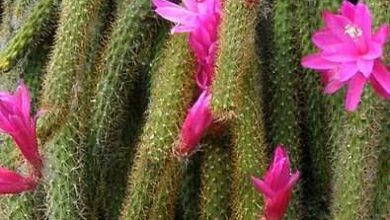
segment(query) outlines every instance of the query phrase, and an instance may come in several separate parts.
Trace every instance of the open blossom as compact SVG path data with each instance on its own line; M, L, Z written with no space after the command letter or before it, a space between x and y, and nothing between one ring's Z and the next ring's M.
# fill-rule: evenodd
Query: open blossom
M289 159L285 151L281 146L277 146L276 151L275 149L273 160L264 177L262 180L254 177L252 177L252 183L260 193L262 193L265 200L264 212L264 216L265 220L281 220L283 216L287 209L288 205L292 192L292 190L299 178L299 171L297 171L293 174L291 174L290 165Z
M197 145L207 129L209 128L212 122L212 117L211 112L209 107L211 96L207 91L203 91L193 106L189 110L181 129L178 145L174 149L175 154L180 157L184 157L189 155L195 150Z
M22 154L26 159L32 165L39 170L42 164L38 150L38 147L36 135L36 122L37 116L33 117L30 117L30 96L27 87L21 82L17 88L15 93L13 94L6 92L0 92L0 129L1 131L10 135L20 150Z
M221 5L219 0L183 0L183 6L178 5L165 0L153 0L153 3L156 7L156 13L168 20L176 24L171 31L173 33L180 33L184 32L189 33L189 44L194 54L197 61L197 71L195 77L198 86L203 90L211 85L214 71L214 65L217 43L218 26L220 22L220 15Z
M350 111L354 111L357 107L360 101L360 97L367 81L371 83L378 95L387 98L390 96L390 81L389 72L385 66L380 61L386 41L390 32L389 25L381 25L376 32L372 34L372 18L368 8L364 3L359 3L355 5L345 0L340 7L340 14L333 14L326 11L322 14L325 25L322 29L314 33L312 37L312 41L319 49L319 53L308 55L301 60L304 67L313 69L319 71L325 79L325 93L331 94L337 91L344 86L347 86L345 106L346 110Z

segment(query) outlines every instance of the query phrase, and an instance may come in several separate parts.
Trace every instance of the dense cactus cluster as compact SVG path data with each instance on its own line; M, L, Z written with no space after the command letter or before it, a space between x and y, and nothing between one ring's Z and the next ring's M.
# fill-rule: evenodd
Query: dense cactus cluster
M13 91L22 80L30 90L32 111L45 110L37 123L38 143L43 162L42 175L35 190L13 195L0 195L0 219L40 219L61 220L91 219L156 220L231 219L244 220L261 219L267 203L267 198L258 193L251 183L251 176L261 177L269 167L275 146L281 143L288 152L292 169L299 170L300 178L294 188L284 219L375 220L388 219L390 215L389 169L390 147L390 103L377 97L368 85L365 89L359 106L355 112L346 112L343 107L343 90L332 96L322 95L320 75L301 66L301 58L316 51L311 42L312 33L321 27L321 14L323 10L336 12L343 0L221 0L217 39L212 81L204 91L194 77L198 67L199 58L191 47L188 33L169 33L169 24L154 12L156 6L183 4L191 8L190 0L177 1L149 0L2 0L0 10L0 91ZM194 151L184 156L175 154L181 139L181 129L187 114L202 92L206 91L211 95L210 107L213 121ZM0 165L22 174L28 173L30 167L21 157L11 138L1 133ZM373 31L381 24L390 24L390 2L386 0L364 0L372 13ZM380 59L385 64L389 64L390 54L388 45ZM0 191L3 179L0 174Z

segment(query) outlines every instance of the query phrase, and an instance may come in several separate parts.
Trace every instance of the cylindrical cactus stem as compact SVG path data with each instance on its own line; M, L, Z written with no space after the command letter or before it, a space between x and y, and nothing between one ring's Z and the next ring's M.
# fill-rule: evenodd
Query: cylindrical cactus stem
M82 167L80 156L80 151L69 146L75 146L78 141L78 130L77 126L74 126L74 119L66 123L59 131L45 146L45 164L44 177L46 196L46 219L81 219L86 217L86 208L83 199L83 193L81 190L81 180L80 175Z
M231 211L230 197L231 193L231 170L230 151L229 138L226 134L220 137L208 137L205 142L204 150L204 154L201 174L202 178L201 191L201 214L200 219L204 220L215 219L222 220L226 219L226 220L230 219Z
M267 129L267 139L273 147L281 143L286 148L290 156L292 167L301 170L302 164L302 151L300 137L298 102L298 87L299 79L296 73L296 67L299 62L299 58L294 51L295 44L293 40L294 35L293 28L294 21L291 18L295 16L293 1L288 0L276 0L272 2L271 21L264 20L259 30L260 38L265 39L270 39L268 43L260 51L263 63L262 70L263 77L266 81L264 89L266 100L265 122ZM298 219L301 208L302 180L296 186L290 202L289 209L285 217L287 219Z
M41 100L41 108L48 110L38 125L38 133L42 141L61 126L68 113L73 91L75 78L78 71L83 71L86 55L89 51L88 49L91 42L91 26L94 22L101 4L101 0L95 1L81 0L83 1L69 0L63 0L61 7L61 11L59 25L56 36L54 50L49 64L47 73L44 80L43 93Z
M25 21L26 17L28 17L29 13L27 12L30 12L37 0L16 0L18 1L14 1L13 5L12 16L12 23L13 29L19 29L19 28Z
M148 214L148 219L159 220L175 220L175 208L176 200L178 196L179 186L182 180L182 167L180 162L177 158L171 157L164 168L164 170L160 177L157 185L155 194L153 195L153 199L152 204L150 210Z
M253 46L252 41L254 34L256 22L256 18L259 6L259 1L252 1L238 0L227 0L223 2L223 9L218 40L218 49L216 61L216 69L212 87L212 100L211 104L214 117L219 118L229 118L233 112L233 109L236 104L234 96L237 91L237 79L240 73L247 70L249 68L243 52ZM253 57L245 57L251 59Z
M28 17L12 39L8 42L6 47L0 54L0 70L5 70L9 68L12 63L24 53L27 51L28 47L33 43L40 40L49 31L48 24L52 21L52 17L55 13L55 10L58 4L58 0L38 0L32 9Z
M138 150L130 176L129 175L128 193L123 207L121 219L145 219L153 198L150 196L154 191L158 181L158 178L163 171L164 166L171 155L171 147L179 135L180 126L192 99L195 87L193 77L193 61L185 35L171 37L166 46L162 51L161 57L157 63L153 68L151 78L151 95L144 129L138 144Z
M255 219L261 211L262 203L263 198L255 189L251 184L250 179L251 175L256 176L260 176L264 173L266 166L266 150L264 133L263 116L260 109L261 105L260 100L261 95L259 91L258 70L258 61L254 52L254 46L242 52L247 54L242 58L246 60L251 68L246 69L246 72L240 72L238 80L239 89L236 96L237 104L234 111L236 118L232 127L232 144L233 142L232 156L233 166L232 171L233 175L232 180L232 219Z
M14 32L15 31L12 27L11 25L13 8L13 0L3 0L1 3L2 11L1 15L1 19L0 30L1 30L0 35L0 49L3 51L8 41Z
M181 184L179 197L177 203L177 208L176 213L177 217L183 220L189 220L198 219L200 211L199 209L200 189L200 181L201 183L200 177L201 159L200 154L196 154L190 157L192 158L188 161L186 161L186 165L182 166L183 172L183 178Z
M144 80L150 68L149 65L156 51L156 45L167 32L161 22L157 21L156 17L151 9L150 0L138 0L134 1L124 0L118 2L117 16L112 28L112 32L107 40L106 47L102 55L102 61L98 64L101 76L98 80L97 92L93 109L92 126L90 137L90 157L88 166L89 172L88 176L92 184L100 183L96 193L90 195L91 202L101 203L103 207L97 204L93 206L104 211L111 218L118 215L125 192L127 170L130 166L133 142L138 131L145 104L140 99L146 100L143 90L146 86ZM112 167L118 170L112 173Z
M299 81L300 98L301 130L301 137L304 161L302 169L302 179L306 179L306 181L301 181L301 186L304 188L302 205L304 210L301 213L303 218L311 219L315 218L324 219L329 215L329 200L331 188L332 159L332 153L333 149L338 147L335 139L342 123L344 116L342 102L342 94L330 96L325 95L321 90L322 87L319 74L299 67L295 74ZM295 34L293 45L296 48L294 56L300 58L306 55L314 52L314 47L311 41L311 34L321 26L321 10L327 10L336 11L340 3L339 1L325 0L304 0L294 2L295 7L291 17ZM300 67L300 61L297 59L295 66Z
M331 205L331 211L332 219L348 220L349 219L369 219L373 197L373 193L376 177L376 171L378 164L378 151L380 136L380 122L383 122L383 103L374 96L373 92L367 89L362 99L358 110L347 117L340 133L338 145L334 155L334 168L333 187Z
M339 143L338 147L335 151L335 156L333 188L331 212L333 219L339 219L343 220L352 219L382 219L381 215L386 215L383 219L387 219L389 215L388 203L386 202L377 206L378 199L381 200L382 196L389 195L388 186L383 189L380 185L388 183L388 169L381 174L382 165L384 157L390 158L385 153L389 150L388 137L388 130L385 132L388 127L389 120L388 119L389 105L373 94L372 89L367 87L362 98L361 103L357 111L348 116L342 130L339 134ZM380 1L368 0L367 3L373 16L374 26L383 23L389 23L390 19L389 13L390 2L386 1ZM384 174L386 176L387 180L382 179ZM389 197L385 198L388 202Z

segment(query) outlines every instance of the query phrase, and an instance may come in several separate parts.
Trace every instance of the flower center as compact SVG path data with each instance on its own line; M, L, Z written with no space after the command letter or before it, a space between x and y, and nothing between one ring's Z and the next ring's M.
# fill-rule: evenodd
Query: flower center
M362 30L358 27L351 25L347 24L349 25L346 25L344 29L345 29L345 34L349 35L352 39L356 40L358 38L362 36Z

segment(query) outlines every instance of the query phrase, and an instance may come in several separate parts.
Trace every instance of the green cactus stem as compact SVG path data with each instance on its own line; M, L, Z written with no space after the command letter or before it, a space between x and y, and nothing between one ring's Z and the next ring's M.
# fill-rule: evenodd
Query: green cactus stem
M265 122L267 129L267 139L272 147L281 144L287 149L293 169L301 170L302 164L302 152L300 135L298 103L299 79L295 68L299 62L299 57L296 56L295 48L293 27L294 22L291 18L295 16L294 7L294 3L288 0L276 0L271 3L272 12L269 20L263 19L258 31L261 39L266 39L268 42L260 50L263 62L262 68L263 78L267 85L264 89L266 100L265 105ZM300 216L302 191L301 180L295 187L294 193L290 202L289 209L285 217L287 219L296 219Z
M111 217L119 215L121 204L124 198L126 183L126 176L132 160L133 147L141 122L146 103L145 91L146 85L145 80L150 67L149 65L157 49L157 45L167 32L163 24L158 20L151 9L150 0L126 1L118 1L118 7L116 18L102 55L102 60L98 65L101 76L98 80L97 92L93 109L92 128L90 136L90 157L88 167L89 171L88 178L91 184L99 183L99 187L89 196L95 210ZM122 4L127 6L120 9ZM115 168L118 172L111 172Z
M49 33L50 31L49 25L52 19L58 4L57 0L38 0L32 9L28 17L12 39L8 42L6 47L0 54L0 70L5 70L9 69L11 65L15 62L15 60L25 53L30 45L36 43Z
M387 206L385 205L372 209L378 194L383 176L381 170L382 156L379 154L387 151L389 143L383 144L383 142L386 138L382 131L387 127L388 121L385 117L388 112L384 101L373 94L372 89L367 86L365 90L359 107L357 111L348 116L345 124L343 124L343 131L340 135L338 148L335 152L334 177L334 184L332 198L332 218L337 219L371 219L376 214L386 214L387 211L381 210ZM380 23L389 22L389 3L385 1L367 1L373 15L373 19L376 26ZM388 195L386 188L382 196Z
M160 177L156 188L156 192L153 196L153 201L150 210L148 214L148 219L159 220L175 220L175 206L176 200L178 196L180 187L180 183L182 182L183 170L180 162L177 158L171 157L164 168L164 170Z
M213 95L211 104L213 113L216 118L228 118L231 114L236 103L234 97L234 96L237 91L237 79L240 73L248 70L248 63L245 58L243 51L249 50L253 46L251 43L254 30L256 23L256 17L259 6L258 1L253 5L244 0L227 0L223 2L223 9L218 40L219 47L216 62L216 69L212 89L212 93Z
M153 199L150 195L154 192L159 177L163 170L165 163L172 154L171 149L179 134L180 125L184 118L186 111L190 104L195 86L193 81L193 60L187 44L185 36L173 36L169 41L162 53L160 58L154 69L152 69L150 98L145 125L138 146L136 158L129 178L128 193L123 207L121 219L145 219Z
M62 2L59 26L55 41L55 45L44 82L41 100L41 108L47 110L43 118L42 123L38 124L38 134L43 141L58 128L60 128L68 113L73 91L77 87L74 87L74 83L77 72L82 71L84 66L86 57L91 40L91 26L95 20L101 4L101 0L95 1L86 1L88 0L78 1L67 0Z
M181 187L179 196L177 204L176 216L180 216L180 219L186 220L199 219L200 208L199 205L200 200L199 196L200 192L200 176L201 162L200 153L193 155L189 161L186 161L186 166L182 166L183 171L183 179L181 183Z
M335 138L337 135L344 118L342 102L343 94L337 94L332 96L328 96L322 93L323 86L318 73L300 67L300 60L297 60L295 65L299 68L295 71L295 76L299 81L299 102L301 118L300 118L302 149L304 165L301 168L301 179L307 179L300 184L303 188L302 217L310 219L324 219L329 218L329 200L331 188L332 162L332 155L333 149L338 147ZM295 48L295 56L299 58L314 52L314 47L310 40L311 34L321 26L321 11L324 10L336 11L340 2L330 0L316 1L305 0L292 3L294 5L293 20L292 24L294 29L295 35L293 45Z
M218 220L230 219L231 213L230 201L231 187L231 180L230 147L228 142L229 138L227 135L223 135L217 138L210 137L206 139L204 149L204 154L201 174L202 178L201 193L201 215L200 219L204 220L213 219L220 219Z

